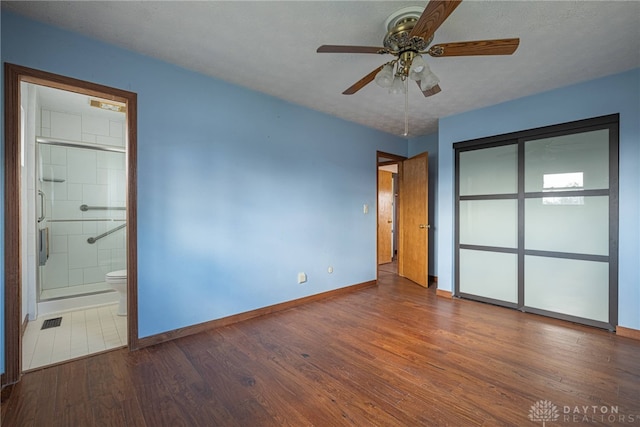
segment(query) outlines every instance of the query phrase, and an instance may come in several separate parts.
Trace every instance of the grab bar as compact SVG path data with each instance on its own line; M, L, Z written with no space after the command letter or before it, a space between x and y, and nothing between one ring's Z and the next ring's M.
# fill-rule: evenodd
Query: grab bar
M125 227L126 227L126 223L105 232L97 236L88 238L87 241L89 244L93 244L98 240L111 234Z
M88 149L93 150L114 152L121 153L126 153L126 149L122 147L81 142L74 141L61 139L55 139L47 137L36 137L36 142L40 144L60 146L73 148Z
M89 206L85 204L84 204L80 206L80 210L82 211L95 210L126 210L126 207L121 207L101 206Z
M76 218L72 219L50 219L46 222L52 223L61 222L122 222L127 220L125 219L102 218L85 218L77 219L79 218Z
M38 217L37 222L40 223L46 216L46 207L45 194L42 190L38 190L38 194L40 198L41 204L41 215Z

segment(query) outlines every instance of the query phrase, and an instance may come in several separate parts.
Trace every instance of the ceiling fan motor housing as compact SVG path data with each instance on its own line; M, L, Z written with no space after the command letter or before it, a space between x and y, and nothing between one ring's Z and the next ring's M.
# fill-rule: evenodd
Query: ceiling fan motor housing
M385 22L385 29L387 32L384 38L383 43L384 47L391 53L396 55L404 51L410 50L416 52L421 52L427 49L433 38L432 34L427 41L421 37L410 37L410 34L421 15L424 9L420 7L408 7L399 10L390 15Z

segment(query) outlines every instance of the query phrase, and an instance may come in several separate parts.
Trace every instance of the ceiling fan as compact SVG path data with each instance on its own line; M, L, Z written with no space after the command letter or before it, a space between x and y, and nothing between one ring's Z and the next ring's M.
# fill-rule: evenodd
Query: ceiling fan
M514 38L445 43L430 46L435 32L440 26L459 5L462 0L450 1L431 0L423 11L421 7L409 7L398 10L386 20L385 26L388 31L383 41L383 47L336 45L322 45L317 49L317 53L356 53L389 54L397 57L375 69L344 91L343 94L348 95L354 94L375 79L376 83L394 93L407 93L407 78L416 81L425 97L440 93L439 81L421 56L425 54L435 57L487 55L512 55L519 45L519 38Z

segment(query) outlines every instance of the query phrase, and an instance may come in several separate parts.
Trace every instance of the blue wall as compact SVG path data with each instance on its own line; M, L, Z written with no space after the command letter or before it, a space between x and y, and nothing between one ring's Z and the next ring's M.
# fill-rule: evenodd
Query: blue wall
M640 209L640 69L635 69L627 72L594 80L523 98L509 102L441 119L439 123L439 200L438 221L439 237L437 250L439 254L438 269L439 288L453 290L453 263L454 239L453 230L454 200L454 153L451 145L457 142L616 113L620 113L619 228L619 325L640 330Z
M376 150L407 155L407 141L201 75L191 71L5 12L2 16L2 60L9 62L136 92L138 96L138 280L140 338L151 335L370 280L376 279ZM297 272L307 272L308 283L297 284ZM370 205L369 215L363 214L363 204ZM334 268L333 274L327 274L328 265Z

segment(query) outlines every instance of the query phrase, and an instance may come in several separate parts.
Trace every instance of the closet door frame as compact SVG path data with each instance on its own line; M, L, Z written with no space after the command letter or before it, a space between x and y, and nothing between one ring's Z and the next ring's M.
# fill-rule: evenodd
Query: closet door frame
M618 278L619 188L619 114L613 114L594 118L461 142L454 144L455 156L455 211L454 296L493 304L606 329L614 331L618 321ZM525 192L525 142L593 131L608 129L609 142L608 150L609 184L608 190L582 190L581 194L588 196L607 195L609 204L608 229L608 255L604 256L558 253L525 249L525 199L539 197ZM608 318L607 322L525 306L525 255L604 262L608 262ZM460 196L460 154L469 151L497 147L507 145L517 145L517 193L474 196ZM517 199L517 249L460 244L460 202L468 200L500 200ZM465 249L512 254L517 254L517 303L467 293L460 291L460 251Z

